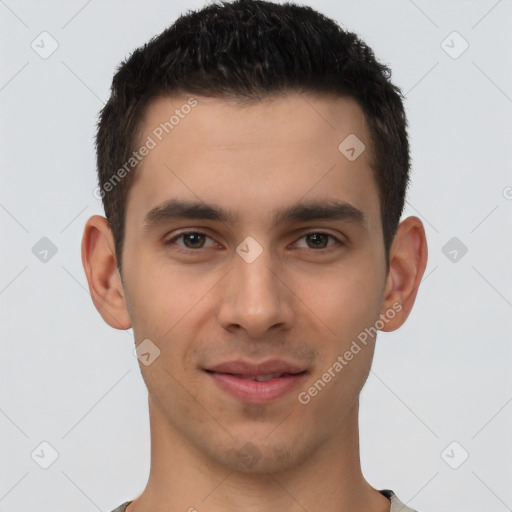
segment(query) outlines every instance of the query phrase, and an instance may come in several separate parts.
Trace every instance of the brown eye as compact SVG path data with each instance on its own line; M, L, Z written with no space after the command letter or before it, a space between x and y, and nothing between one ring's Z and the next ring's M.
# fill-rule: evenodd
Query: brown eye
M204 243L205 236L203 234L197 233L188 233L184 235L183 236L183 240L186 247L194 249L197 248L201 248Z
M326 235L322 233L314 233L306 235L306 240L310 243L313 248L325 248L329 237Z
M328 249L336 245L342 245L342 242L331 234L320 232L311 232L304 235L300 240L305 240L306 244L301 246L299 243L297 246L298 248L311 249L315 250ZM329 239L333 240L335 242L329 244Z
M196 249L200 249L209 247L213 247L215 244L213 240L207 235L203 233L195 231L187 231L189 232L184 232L166 241L164 245L176 245L180 248L193 250ZM214 243L210 243L210 245L205 245L207 239L209 239ZM175 243L182 238L183 243Z

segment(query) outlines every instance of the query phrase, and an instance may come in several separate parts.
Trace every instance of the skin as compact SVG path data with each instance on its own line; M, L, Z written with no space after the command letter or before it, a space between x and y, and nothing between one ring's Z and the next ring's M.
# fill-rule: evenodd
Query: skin
M297 395L318 380L366 327L372 326L395 305L402 306L380 330L394 331L406 321L414 302L428 257L424 228L417 216L402 220L391 248L389 273L386 268L377 186L370 165L372 155L366 121L360 107L350 98L289 94L243 106L223 99L196 97L198 104L142 161L127 199L126 232L123 254L123 280L117 268L113 238L105 218L95 215L86 222L82 244L82 258L93 302L105 321L115 329L133 328L136 345L149 338L161 352L149 366L139 363L148 391L151 434L151 471L145 491L127 507L128 512L186 511L193 507L200 512L258 511L389 512L390 502L363 478L359 461L358 399L371 367L375 337L307 404L299 403ZM274 357L284 359L309 370L302 386L267 404L245 404L219 389L202 367L239 358L261 361ZM143 219L148 210L171 198L202 201L229 209L239 217L235 223L198 219L173 220L145 229ZM364 212L365 222L346 220L314 220L273 225L271 212L304 200L343 200ZM159 98L150 104L142 126L141 143L189 97ZM366 149L355 161L349 161L337 147L351 133L366 144ZM263 248L261 255L250 264L237 254L236 247L249 235ZM180 237L170 245L163 244L186 229L207 234L206 238ZM306 235L313 232L330 234L316 242ZM255 463L246 464L252 453Z

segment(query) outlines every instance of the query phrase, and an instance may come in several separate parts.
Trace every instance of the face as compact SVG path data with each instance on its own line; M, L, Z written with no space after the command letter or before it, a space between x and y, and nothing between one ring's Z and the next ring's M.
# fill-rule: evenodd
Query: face
M387 276L377 187L370 166L370 141L364 115L353 99L291 95L243 106L218 99L198 97L159 98L148 107L138 147L152 146L142 161L127 199L126 232L123 253L124 297L137 344L147 340L150 364L139 364L158 420L211 461L241 471L273 471L295 466L320 449L339 443L344 433L344 420L353 412L370 368L375 339L365 329L373 326L386 311L383 300ZM161 128L178 109L171 128ZM367 147L358 157L360 147L357 138ZM350 135L351 144L339 145Z

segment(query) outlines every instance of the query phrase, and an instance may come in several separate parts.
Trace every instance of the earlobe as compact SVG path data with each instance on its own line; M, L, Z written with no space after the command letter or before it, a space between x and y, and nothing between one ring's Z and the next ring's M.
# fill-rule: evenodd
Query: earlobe
M411 216L401 222L390 250L390 264L381 311L381 318L384 314L388 319L381 331L392 331L398 329L406 320L409 315L415 301L418 289L426 267L428 254L425 232L421 220L415 216ZM398 312L391 317L385 314L392 310Z
M117 266L112 233L105 217L95 215L88 219L85 226L82 241L81 250L82 262L87 279L92 300L96 308L106 323L116 329L124 330L131 327L131 321L129 316L120 275Z

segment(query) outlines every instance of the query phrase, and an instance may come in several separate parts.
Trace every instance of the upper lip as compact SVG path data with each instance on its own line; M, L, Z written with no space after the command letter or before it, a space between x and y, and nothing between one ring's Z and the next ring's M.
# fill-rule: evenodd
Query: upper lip
M248 377L254 377L259 375L278 374L286 373L293 374L303 373L305 369L283 360L273 359L258 363L242 360L237 360L226 362L206 368L206 370L218 373L227 373L236 375L240 375Z

